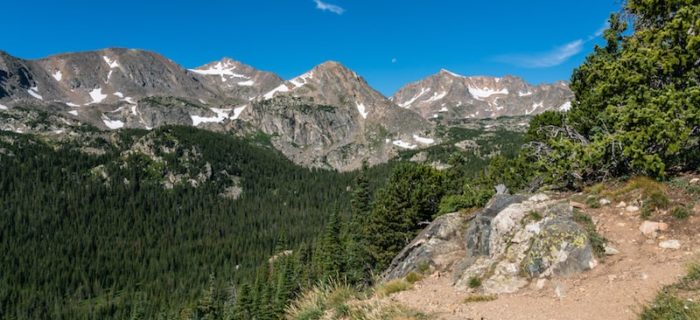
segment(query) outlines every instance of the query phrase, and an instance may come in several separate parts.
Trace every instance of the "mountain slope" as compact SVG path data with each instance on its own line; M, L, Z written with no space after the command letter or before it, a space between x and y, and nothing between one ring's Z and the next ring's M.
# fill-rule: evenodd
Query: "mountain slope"
M70 106L84 106L96 104L113 104L121 102L134 103L140 98L151 96L168 96L187 97L193 99L213 99L218 96L208 88L193 74L187 71L172 61L154 52L130 49L106 49L100 50L56 55L37 60L24 60L11 57L6 54L2 54L3 60L12 61L1 68L6 75L5 79L0 79L0 87L8 87L7 83L18 83L21 90L14 90L1 98L34 98L46 102L62 102Z
M465 77L443 69L438 73L416 82L407 85L399 90L391 99L401 107L416 111L425 118L442 119L493 118L501 116L530 115L538 114L547 110L568 110L573 95L566 84L562 82L535 86L528 84L520 78L508 76L502 78L482 77Z
M348 215L351 197L346 190L357 174L308 169L297 166L267 146L227 135L189 127L163 127L152 130L91 131L74 141L49 141L37 136L0 132L0 234L0 249L6 259L0 260L0 309L5 317L21 319L129 319L133 313L136 300L146 319L155 319L164 312L171 319L188 309L206 287L211 274L221 283L253 282L258 267L264 265L276 246L295 248L304 241L311 242L322 229L329 212ZM373 172L378 181L385 175L378 166Z

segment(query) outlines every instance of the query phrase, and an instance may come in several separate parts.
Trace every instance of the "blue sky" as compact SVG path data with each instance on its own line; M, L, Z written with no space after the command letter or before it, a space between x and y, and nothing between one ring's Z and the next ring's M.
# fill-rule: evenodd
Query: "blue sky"
M501 0L481 1L459 0L416 0L412 1L382 0L235 0L220 1L200 0L165 1L157 0L88 1L84 0L34 0L29 7L26 1L11 0L2 4L4 12L14 12L2 16L5 32L0 39L0 49L23 58L39 58L52 54L112 47L138 48L156 51L189 68L227 56L261 69L275 72L287 79L302 73L325 60L337 60L364 76L370 84L386 95L390 95L403 85L437 72L441 67L465 75L518 75L533 83L568 80L572 71L600 39L597 35L610 13L620 9L620 0L595 0L581 1L559 0Z

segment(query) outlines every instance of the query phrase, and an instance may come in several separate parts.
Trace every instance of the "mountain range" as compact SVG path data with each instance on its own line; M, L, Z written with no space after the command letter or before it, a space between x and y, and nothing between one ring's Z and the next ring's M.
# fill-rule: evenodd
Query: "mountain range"
M448 124L465 120L536 114L549 110L568 110L573 95L565 82L534 86L517 77L465 77L446 70L405 86L389 99L372 88L361 76L337 62L324 62L306 73L286 81L273 73L259 70L228 58L188 70L160 54L143 50L112 48L95 51L61 54L35 60L24 60L0 51L0 111L7 114L0 119L0 129L21 132L34 132L67 135L76 125L85 123L106 130L126 128L150 129L165 125L189 125L241 135L248 135L261 132L269 136L274 147L297 163L308 166L349 170L358 168L366 158L371 164L385 162L402 149L416 149L440 143L435 131L436 124ZM45 112L52 115L53 122L38 125L27 113L31 110Z

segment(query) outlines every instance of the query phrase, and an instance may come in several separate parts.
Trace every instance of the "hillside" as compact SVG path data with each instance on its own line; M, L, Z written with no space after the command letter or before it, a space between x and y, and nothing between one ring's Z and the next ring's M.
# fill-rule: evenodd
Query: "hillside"
M253 278L257 268L269 258L275 247L294 246L311 241L322 228L330 210L348 214L349 199L346 190L354 175L298 167L269 147L261 135L260 143L186 127L164 127L154 131L130 130L109 133L94 131L77 141L62 142L41 137L2 132L0 136L1 181L0 186L0 230L3 235L0 246L3 251L0 302L4 317L40 319L72 318L126 318L136 301L141 301L144 314L152 316L157 312L185 308L207 283L210 275L222 283L234 283ZM377 167L374 181L381 181L383 169Z

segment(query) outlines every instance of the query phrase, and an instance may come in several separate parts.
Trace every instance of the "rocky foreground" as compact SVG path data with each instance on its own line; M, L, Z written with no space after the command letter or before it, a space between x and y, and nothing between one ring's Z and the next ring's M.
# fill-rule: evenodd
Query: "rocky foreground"
M650 214L644 212L649 200L644 197L646 190L617 185L602 193L515 195L497 195L484 209L470 213L455 213L439 217L399 254L383 275L385 281L404 281L417 274L424 274L410 289L380 299L406 306L436 319L636 319L643 306L653 299L660 288L675 282L686 273L685 265L698 258L700 239L697 233L700 227L699 179L691 176L679 179L671 186L662 187L669 196L671 205L664 209L658 208ZM690 216L679 219L676 215L678 207L688 208Z

